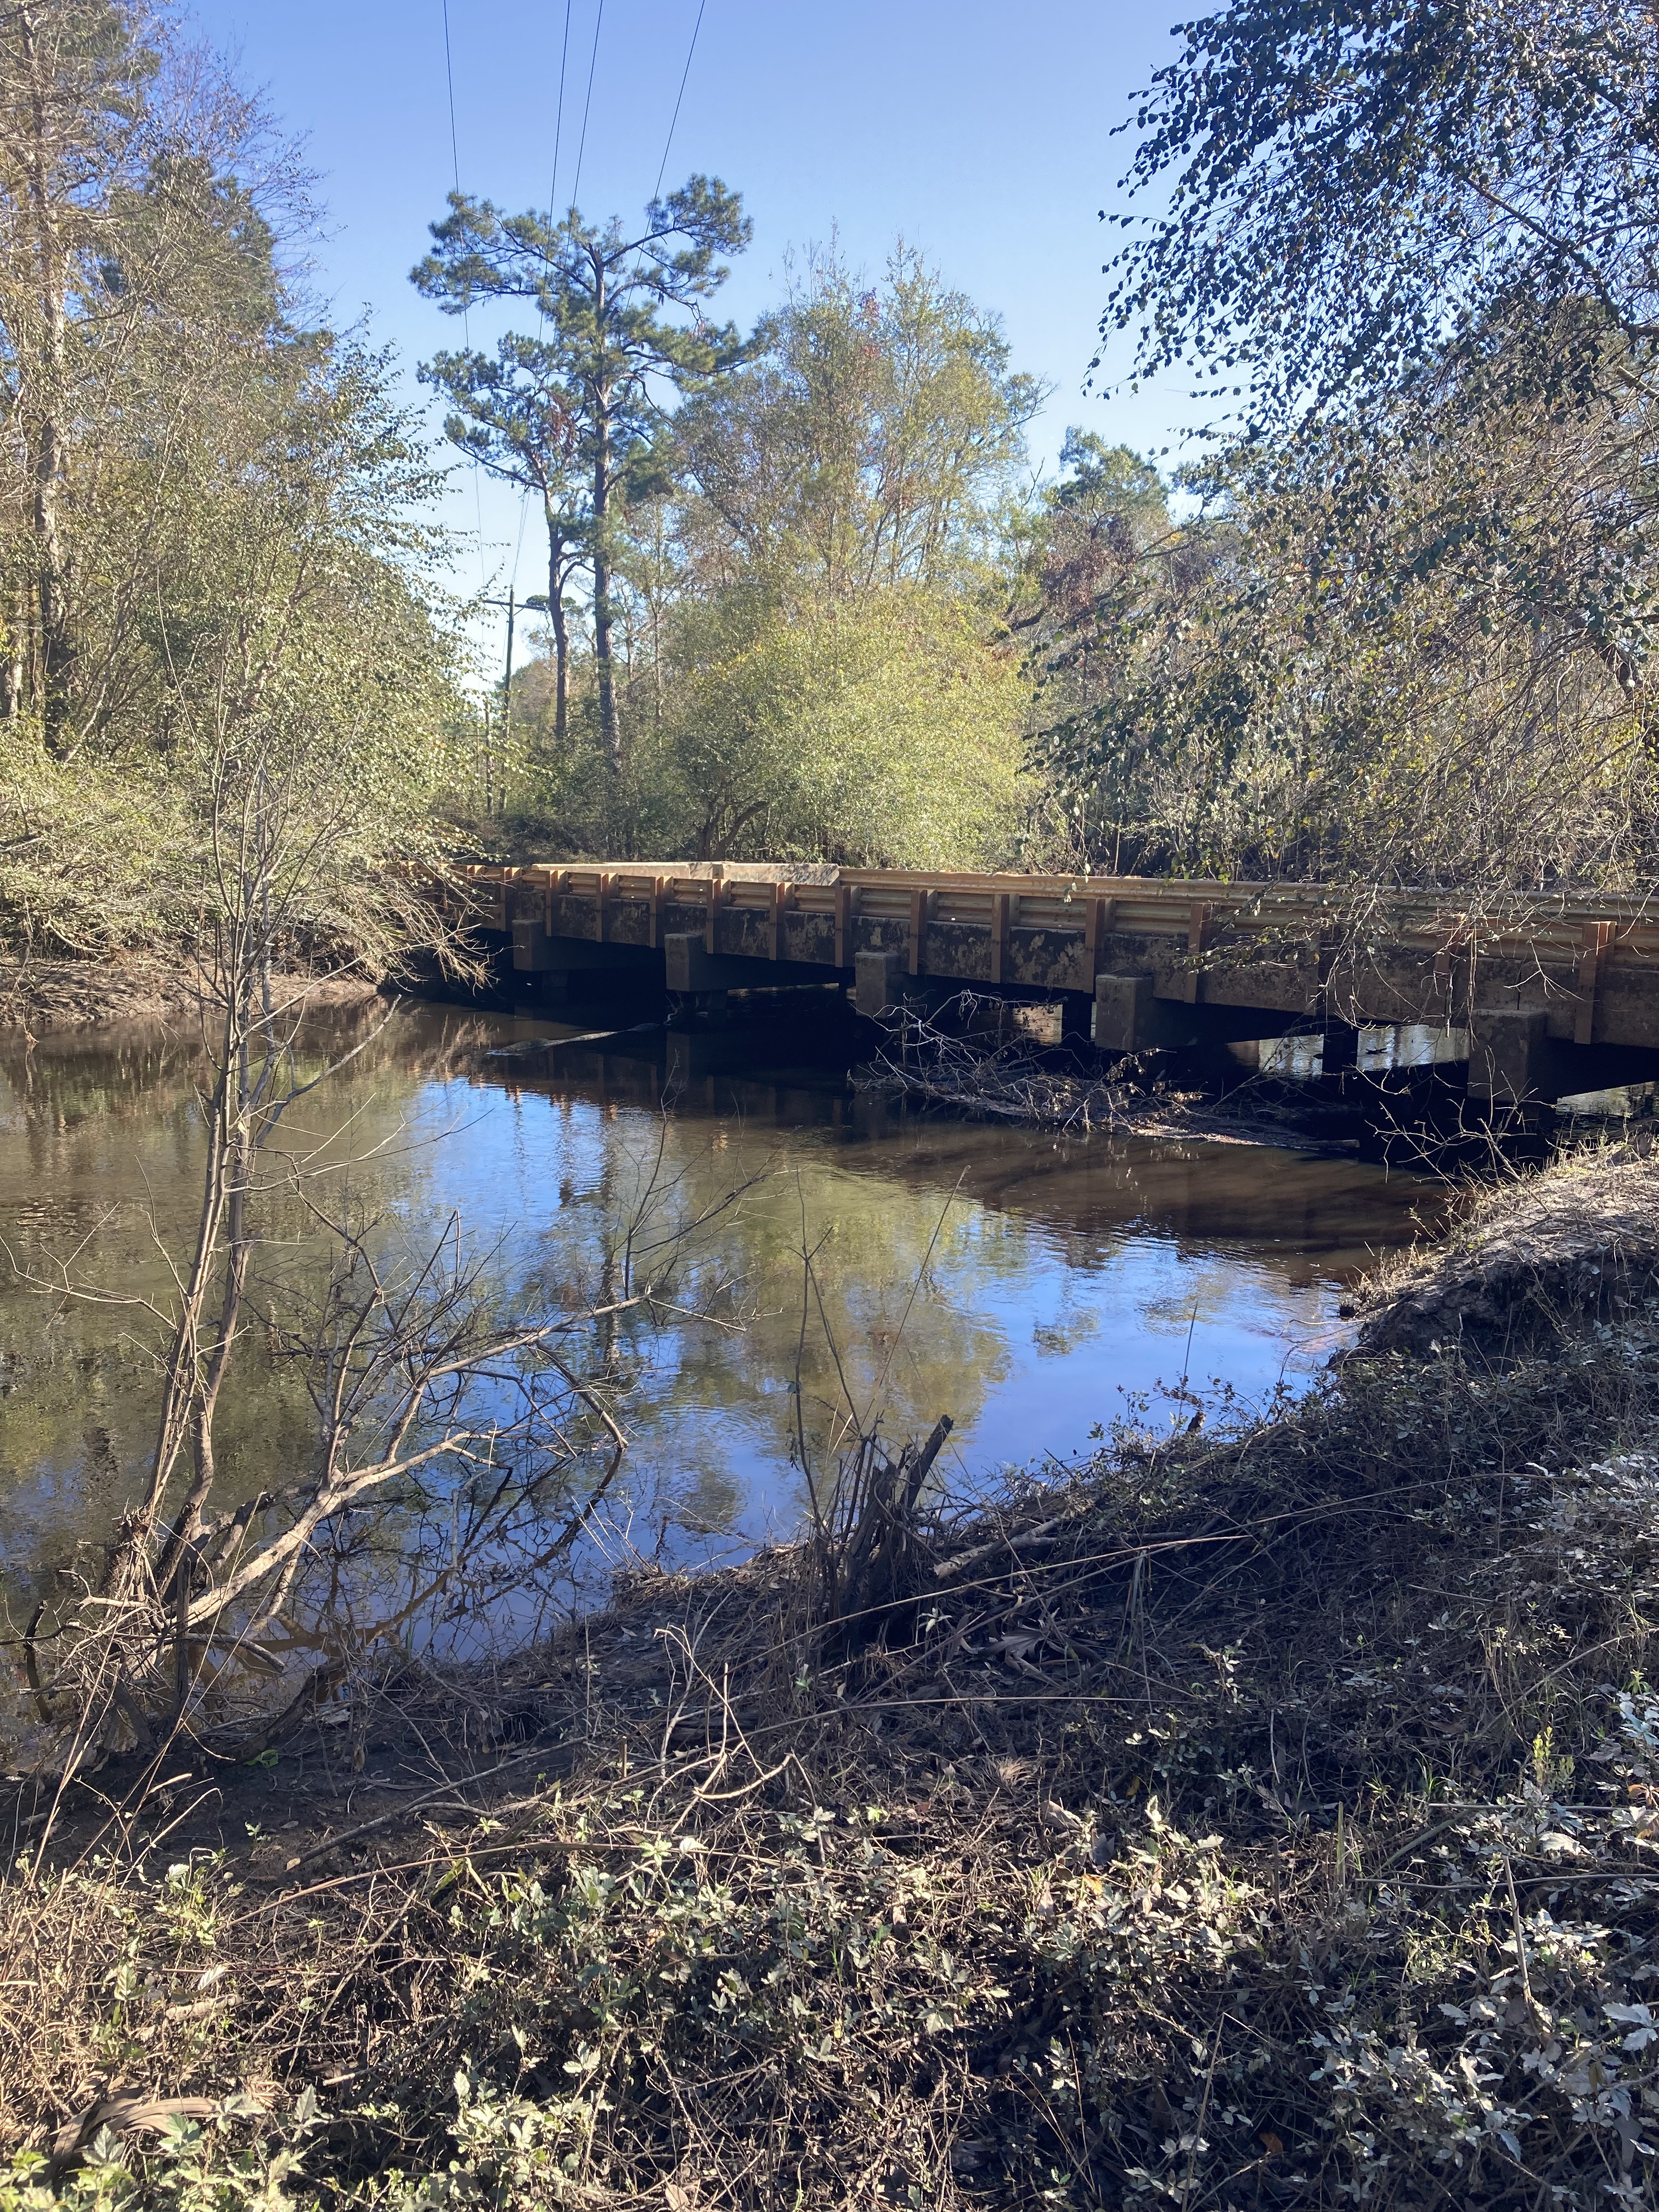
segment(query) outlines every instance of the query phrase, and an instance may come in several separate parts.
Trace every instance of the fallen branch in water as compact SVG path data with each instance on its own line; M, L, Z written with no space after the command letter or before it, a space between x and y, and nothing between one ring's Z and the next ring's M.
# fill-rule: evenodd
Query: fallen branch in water
M931 1018L898 1008L887 1018L892 1042L852 1079L867 1095L908 1097L971 1114L1084 1136L1097 1131L1158 1139L1199 1139L1218 1144L1261 1146L1322 1154L1352 1152L1353 1143L1303 1135L1275 1121L1255 1126L1241 1116L1197 1109L1201 1093L1176 1091L1146 1071L1146 1056L1125 1055L1103 1076L1073 1054L1066 1065L1056 1066L1054 1049L1035 1048L1029 1036L1008 1034L1006 1018L1014 1011L1010 1003L965 990Z

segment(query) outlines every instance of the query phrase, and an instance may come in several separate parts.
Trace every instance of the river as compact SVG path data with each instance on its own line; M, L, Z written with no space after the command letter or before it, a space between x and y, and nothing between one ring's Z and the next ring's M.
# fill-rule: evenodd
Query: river
M799 1527L796 1377L808 1450L829 1450L848 1402L896 1437L923 1431L946 1412L956 1425L940 1469L948 1488L973 1494L1018 1476L1053 1477L1139 1401L1154 1426L1189 1414L1166 1387L1227 1388L1251 1403L1310 1374L1341 1340L1340 1292L1376 1254L1438 1220L1437 1186L1350 1159L1207 1143L1080 1140L884 1109L855 1095L827 1036L665 1040L660 1031L568 1047L557 1024L435 1006L337 1013L309 1027L301 1071L314 1074L349 1042L364 1048L299 1102L283 1127L285 1156L336 1182L347 1161L355 1196L392 1233L418 1238L450 1218L514 1299L572 1302L599 1289L627 1220L697 1219L683 1301L713 1317L669 1315L630 1334L629 1450L605 1546L682 1565L726 1559ZM0 1290L0 1539L11 1599L108 1537L152 1441L158 1325L144 1302L166 1297L167 1255L185 1249L199 1206L201 1061L187 1038L126 1027L59 1035L0 1053L0 1232L12 1261ZM246 1366L222 1417L222 1484L231 1496L305 1461L309 1413L295 1379L263 1357ZM270 1200L276 1248L304 1255L307 1237L282 1193ZM814 1252L815 1287L803 1331L803 1244Z

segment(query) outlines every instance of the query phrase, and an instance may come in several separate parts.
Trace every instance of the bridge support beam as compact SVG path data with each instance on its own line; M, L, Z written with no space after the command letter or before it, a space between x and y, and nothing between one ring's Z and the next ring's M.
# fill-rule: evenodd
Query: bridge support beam
M1470 1022L1468 1094L1471 1101L1498 1106L1514 1105L1540 1096L1540 1079L1546 1047L1547 1018L1544 1010L1476 1009Z
M547 935L538 917L515 919L513 925L513 967L517 973L546 975L604 970L628 970L641 974L649 973L656 965L657 957L646 947Z
M902 1009L927 1017L959 994L965 986L952 980L918 976L910 971L908 957L903 952L865 951L857 952L854 960L854 1006L859 1016L877 1020L886 1012Z
M1196 1018L1183 1008L1157 1000L1154 977L1150 972L1122 974L1100 973L1095 981L1093 1041L1099 1050L1125 1053L1188 1044L1194 1038Z
M686 994L739 990L769 989L795 986L820 986L834 979L834 971L816 963L784 960L764 960L750 957L708 952L704 934L698 933L665 934L663 942L665 986L672 992Z

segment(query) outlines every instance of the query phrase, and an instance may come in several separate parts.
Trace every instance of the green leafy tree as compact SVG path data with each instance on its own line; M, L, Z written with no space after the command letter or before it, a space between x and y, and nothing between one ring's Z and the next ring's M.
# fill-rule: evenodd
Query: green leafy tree
M1021 718L1025 693L1017 656L987 641L970 607L922 585L900 584L790 611L734 596L684 611L680 647L684 672L670 764L690 845L699 858L754 853L868 865L983 866L1009 855L1018 823Z
M393 963L400 929L425 930L407 858L434 854L431 805L450 771L447 736L458 712L456 641L432 568L439 542L419 519L437 483L419 436L388 399L385 358L302 325L280 259L280 229L306 219L305 181L258 111L207 56L176 45L164 15L45 0L0 14L20 66L0 84L0 367L11 410L1 442L0 570L12 591L4 608L7 726L0 758L0 932L12 945L93 951L210 930L216 894L212 812L228 762L260 757L265 788L283 787L288 817L326 844L284 913L283 949L300 957ZM55 368L42 293L40 208L27 191L36 144L49 143L48 210L62 255L62 341ZM40 530L43 454L50 454L50 532ZM64 401L49 438L42 398Z
M1651 8L1616 0L1545 0L1522 10L1465 0L1238 0L1181 28L1182 52L1139 98L1130 186L1164 202L1141 229L1132 212L1111 216L1135 232L1117 259L1103 329L1136 329L1149 373L1190 363L1224 387L1244 385L1256 420L1285 422L1303 408L1383 394L1438 363L1447 343L1520 319L1553 340L1531 372L1555 381L1583 371L1603 338L1644 349L1659 332L1659 21Z
M0 9L0 364L11 465L6 706L11 720L29 710L42 719L56 748L67 744L76 634L64 507L67 477L87 395L80 338L117 308L107 276L118 196L142 178L147 149L145 88L159 65L135 10L105 0L24 0Z
M149 526L149 568L138 580L149 617L118 673L121 710L101 738L59 759L40 732L21 732L0 759L0 925L14 941L92 954L123 945L211 936L219 904L221 820L227 787L279 793L283 836L296 859L279 897L280 949L294 963L356 963L381 973L428 934L427 908L408 861L439 859L433 805L453 773L447 734L457 714L459 652L428 571L439 546L420 519L437 482L413 428L389 398L386 357L316 338L240 392L237 412L191 428L143 514Z
M694 175L681 190L648 205L643 228L631 232L614 218L602 228L586 223L575 208L556 226L534 212L505 217L489 202L452 193L449 216L431 228L435 249L411 271L416 287L449 313L460 314L484 301L533 302L545 334L544 373L577 398L576 449L589 483L586 554L592 584L593 645L601 741L614 775L623 767L612 646L614 539L621 510L660 480L656 448L667 418L663 388L684 391L731 369L743 356L735 328L711 326L701 310L729 274L719 258L746 246L752 229L737 196L717 179ZM690 311L690 321L671 320L670 309Z
M1615 492L1598 461L1600 529L1571 533L1581 558L1569 564L1522 472L1462 483L1443 476L1439 502L1407 501L1413 531L1374 526L1394 481L1425 477L1413 454L1462 440L1471 453L1511 442L1522 411L1558 465L1604 448L1606 425L1632 450L1650 439L1659 289L1659 18L1603 0L1551 0L1522 13L1446 0L1402 10L1360 0L1241 0L1184 33L1183 52L1143 97L1130 194L1156 189L1165 203L1119 255L1103 328L1134 329L1146 374L1187 363L1217 393L1239 398L1234 425L1255 446L1280 447L1291 481L1322 471L1332 496L1330 543L1369 549L1376 582L1391 589L1445 563L1503 583L1510 612L1601 658L1629 691L1646 659L1659 609L1650 465L1623 468Z
M1045 396L1038 380L1013 371L1002 326L901 244L890 260L884 285L872 288L833 252L815 257L793 282L784 306L759 324L749 362L690 400L675 422L677 448L690 493L683 527L704 589L743 583L805 602L908 582L948 585L978 577L1000 553L1001 503L1024 456L1023 431Z
M1116 710L1125 679L1125 636L1166 602L1174 577L1193 568L1194 541L1176 530L1164 484L1154 467L1125 447L1109 446L1097 434L1072 428L1061 444L1061 476L1047 488L1028 539L1010 613L1010 629L1024 642L1033 683L1033 750L1049 795L1059 805L1061 850L1048 856L1057 866L1104 864L1116 873L1128 860L1141 861L1136 768L1143 736L1125 727Z
M1655 530L1654 350L1659 319L1659 18L1603 0L1549 0L1520 13L1448 0L1402 9L1362 0L1237 0L1181 30L1181 51L1139 100L1140 130L1102 334L1132 333L1143 374L1188 373L1213 398L1215 458L1187 471L1204 518L1180 532L1181 562L1143 564L1066 621L1073 647L1092 635L1104 689L1086 712L1048 723L1049 765L1071 805L1116 791L1148 853L1241 866L1489 886L1632 878L1654 840L1646 669L1659 617Z
M1334 465L1358 431L1310 433L1284 451L1238 448L1187 473L1183 487L1195 508L1179 526L1140 538L1127 517L1115 554L1038 567L1030 622L1040 675L1036 761L1064 817L1079 864L1250 878L1293 876L1364 884L1478 887L1484 896L1580 879L1631 888L1650 870L1659 843L1659 793L1645 712L1602 655L1582 652L1571 629L1517 612L1503 559L1473 531L1462 546L1413 573L1401 554L1458 503L1509 513L1510 535L1553 545L1566 573L1591 557L1598 514L1630 460L1615 424L1560 422L1545 436L1530 405L1430 445L1367 444L1363 465L1384 494L1357 520L1347 480Z
M0 444L1 708L16 733L40 728L57 757L123 739L149 707L155 545L175 490L191 474L187 455L219 417L235 418L242 390L258 390L296 338L276 268L276 224L305 221L305 179L258 109L204 54L181 49L160 11L77 0L0 8L0 389L8 435Z
M671 422L662 489L630 501L615 529L618 669L634 734L625 775L604 791L578 755L539 773L544 838L575 850L685 851L706 858L771 853L807 857L982 861L1018 850L1024 677L1004 619L1011 523L1025 527L1023 429L1042 390L1012 369L1001 325L902 247L874 289L832 256L816 257L758 330L747 359L691 388ZM548 682L531 671L520 681L525 726L544 716Z

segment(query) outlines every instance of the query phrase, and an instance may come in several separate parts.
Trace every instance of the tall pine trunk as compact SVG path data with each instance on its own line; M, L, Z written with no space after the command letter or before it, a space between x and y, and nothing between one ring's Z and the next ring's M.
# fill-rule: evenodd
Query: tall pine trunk
M592 386L594 444L592 556L596 665L602 744L612 776L621 774L622 754L616 706L611 640L612 621L608 537L608 510L611 485L611 411L612 394L610 382L600 380ZM607 301L605 264L595 259L594 326L603 343Z
M613 775L621 774L622 751L616 704L611 635L613 622L607 539L611 453L608 390L599 393L596 414L596 439L592 502L593 511L592 571L595 647L601 737L607 762Z
M556 697L555 734L556 745L562 756L566 745L568 728L568 638L557 563L550 565L550 617L554 637L556 667Z
M556 518L550 495L544 486L544 518L549 540L548 587L548 609L555 649L556 690L555 738L557 750L562 755L567 742L568 729L569 643L562 589L568 561L568 547L563 528Z
M64 465L64 410L66 403L67 269L52 178L46 91L33 12L26 6L17 11L21 41L29 78L30 142L26 157L30 202L34 219L41 323L40 356L35 365L32 434L33 514L40 649L37 667L37 700L49 745L55 752L64 750L69 708L68 676L74 656L59 512Z

